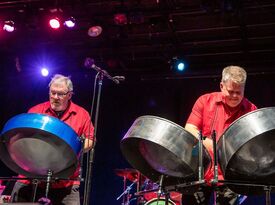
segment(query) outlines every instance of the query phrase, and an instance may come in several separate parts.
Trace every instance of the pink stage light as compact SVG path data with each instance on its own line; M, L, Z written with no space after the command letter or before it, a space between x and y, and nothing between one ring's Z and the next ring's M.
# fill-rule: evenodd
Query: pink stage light
M51 28L55 29L59 29L60 27L60 23L58 18L52 18L51 20L50 18L49 24Z

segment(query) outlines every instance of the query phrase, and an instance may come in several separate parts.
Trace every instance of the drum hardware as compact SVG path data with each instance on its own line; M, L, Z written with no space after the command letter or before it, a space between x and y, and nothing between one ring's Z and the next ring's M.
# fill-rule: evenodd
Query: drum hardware
M216 140L216 132L214 129L212 133L213 150L214 166L214 177L211 182L212 184L216 185L218 182L218 162L217 155Z
M212 137L213 149L214 166L214 177L211 181L212 186L214 186L214 192L213 190L214 199L213 201L214 205L216 205L217 201L217 188L216 186L218 182L218 163L217 156L216 139L216 132L214 129L211 136Z
M124 169L115 169L115 174L121 177L123 177L123 193L115 200L119 200L122 196L122 205L128 205L132 199L130 201L131 196L130 192L132 188L132 187L135 183L137 187L137 191L139 191L140 184L144 182L145 181L145 177L138 171L134 169L128 168ZM128 180L134 183L130 184L132 185L126 186Z
M33 179L32 182L33 188L32 192L32 196L31 199L32 197L32 202L35 202L37 190L39 181L37 179Z
M130 199L131 195L130 197L130 192L133 186L133 185L137 183L137 180L136 180L133 182L128 186L127 185L126 189L115 199L118 200L122 197L123 197L123 201L122 205L129 205ZM125 199L124 195L125 196L126 194L126 201Z
M270 185L258 184L242 181L226 180L218 180L218 182L228 185L233 185L243 187L260 188L264 191L265 195L265 205L271 205L271 193L274 188L275 190L275 185Z
M49 188L52 175L53 175L53 173L49 168L46 181L46 189L45 196L47 200L48 198Z

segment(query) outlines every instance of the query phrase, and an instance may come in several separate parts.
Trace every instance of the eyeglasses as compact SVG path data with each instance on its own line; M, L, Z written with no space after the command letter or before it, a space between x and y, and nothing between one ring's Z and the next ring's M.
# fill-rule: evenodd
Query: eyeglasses
M72 91L65 92L67 93L52 91L49 92L50 96L56 96L57 94L57 97L62 98L64 98L67 94L71 92Z

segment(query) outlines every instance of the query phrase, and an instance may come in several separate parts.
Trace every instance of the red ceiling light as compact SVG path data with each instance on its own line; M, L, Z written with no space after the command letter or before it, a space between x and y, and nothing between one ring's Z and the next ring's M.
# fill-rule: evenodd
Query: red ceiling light
M5 21L3 26L3 30L7 31L8 32L13 32L15 29L14 22L10 20L9 21Z
M127 15L124 13L118 13L114 15L114 21L116 25L124 25L128 23Z
M59 29L60 27L60 22L58 18L56 16L55 18L51 18L49 21L49 24L52 29Z

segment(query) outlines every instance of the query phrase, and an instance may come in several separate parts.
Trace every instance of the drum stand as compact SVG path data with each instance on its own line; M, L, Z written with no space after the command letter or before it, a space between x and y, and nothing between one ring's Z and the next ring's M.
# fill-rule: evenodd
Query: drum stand
M133 185L137 183L137 180L136 180L128 186L126 188L126 177L124 177L124 191L115 199L118 200L122 197L123 197L123 200L122 205L129 205L130 199L130 192L132 188ZM126 200L124 199L126 198ZM126 197L125 196L126 194Z

